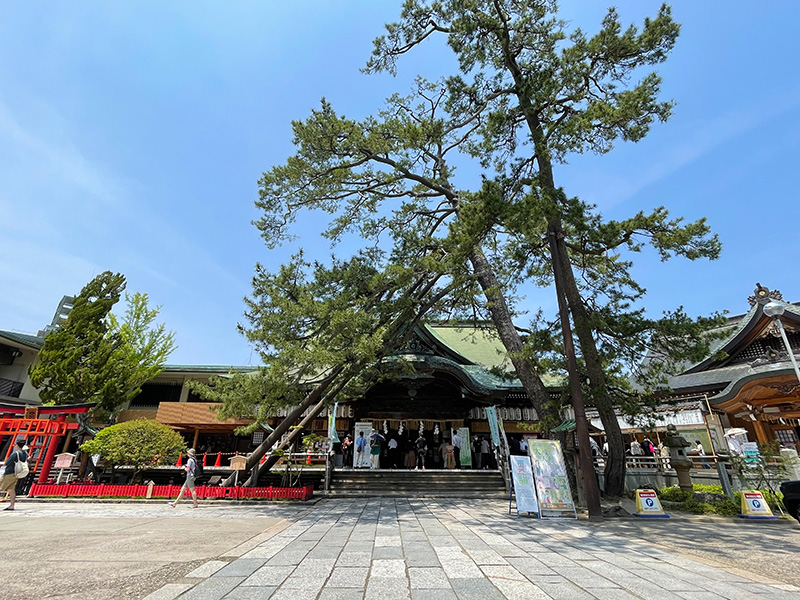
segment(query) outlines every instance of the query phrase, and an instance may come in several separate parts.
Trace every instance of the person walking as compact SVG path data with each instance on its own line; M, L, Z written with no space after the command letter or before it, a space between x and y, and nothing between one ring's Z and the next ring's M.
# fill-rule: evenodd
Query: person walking
M451 440L454 450L455 469L460 469L461 467L460 459L462 443L463 443L461 438L455 430L454 431Z
M351 437L349 433L347 433L341 445L343 457L343 461L342 464L344 468L348 468L353 466L353 442Z
M359 436L356 441L356 459L355 468L369 467L369 464L367 454L368 445L366 437L364 435L364 431L360 431Z
M490 449L488 440L482 436L480 439L480 447L481 465L482 469L489 469L489 453Z
M420 434L415 443L416 461L415 470L419 470L420 465L424 471L425 469L425 456L428 449L426 440L422 434Z
M388 449L387 456L388 464L389 468L394 469L398 468L398 455L399 457L398 443L393 434L389 440L387 445Z
M370 469L375 470L380 469L380 457L382 449L381 441L382 437L374 431L370 439Z
M185 481L180 490L176 499L168 504L174 509L183 496L185 490L188 489L190 491L193 502L192 508L197 508L198 506L197 493L195 488L195 484L197 461L195 457L196 453L195 448L191 448L187 451L188 457L187 461L184 467L186 477Z
M10 511L15 510L16 493L16 487L18 480L27 476L28 471L27 468L28 454L25 450L25 439L20 439L15 442L15 447L4 464L3 476L0 480L0 492L8 492L9 506L4 509ZM20 467L21 472L25 473L19 478L17 471L17 464L24 464L24 467Z

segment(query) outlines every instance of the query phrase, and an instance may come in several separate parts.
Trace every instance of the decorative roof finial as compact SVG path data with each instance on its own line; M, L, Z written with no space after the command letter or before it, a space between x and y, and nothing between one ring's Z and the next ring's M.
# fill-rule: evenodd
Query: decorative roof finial
M764 305L773 300L783 301L783 297L781 292L777 290L771 290L768 288L763 286L759 283L756 283L756 288L753 295L748 298L748 301L751 307L757 304Z

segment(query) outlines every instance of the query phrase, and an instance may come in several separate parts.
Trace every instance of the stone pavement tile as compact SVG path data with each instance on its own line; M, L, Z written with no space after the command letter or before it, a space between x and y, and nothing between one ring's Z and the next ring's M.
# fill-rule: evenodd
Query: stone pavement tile
M617 587L611 588L590 588L592 587L584 589L600 600L639 600L639 597L632 594L628 591Z
M388 546L400 546L402 542L401 536L397 535L393 535L387 536L379 535L375 537L374 543L375 547Z
M481 565L502 565L509 564L508 560L507 560L495 551L490 549L486 550L474 550L466 547L466 551L476 564Z
M207 579L190 589L180 596L180 600L220 600L244 580L244 577L215 577Z
M280 587L280 591L293 590L296 594L295 598L306 598L310 596L315 596L321 589L324 586L326 578L320 577L320 578L301 575L295 573L287 578Z
M537 560L539 560L548 567L560 566L565 567L580 566L569 558L560 554L557 552L549 552L547 553L541 553L536 555Z
M307 552L284 551L269 559L266 564L271 565L297 565L307 556Z
M305 558L297 567L291 576L321 578L326 579L331 573L336 562L335 559L321 559Z
M684 580L676 574L665 572L661 569L630 569L631 573L651 583L659 586L669 591L695 591L700 586L704 584L717 586L705 577L701 577L693 582ZM691 574L684 572L680 576L691 577Z
M724 597L712 592L708 591L688 591L684 592L678 592L678 595L686 600L725 600Z
M512 557L507 560L513 567L525 575L529 577L537 575L556 575L555 571L537 559L532 557Z
M246 586L248 587L239 586L233 590L224 597L224 600L262 600L270 597L275 592L277 588L272 586Z
M375 578L406 578L406 568L405 561L401 559L374 559L371 565L370 579Z
M169 583L145 597L145 600L173 600L188 589L192 587L192 584L173 583Z
M465 555L457 556L452 556L439 554L438 557L445 572L449 578L479 578L483 576L477 564Z
M525 581L512 580L501 578L494 578L490 577L489 581L501 592L503 596L509 600L550 600L550 597L540 588L526 579Z
M341 546L325 546L319 545L307 554L308 558L317 559L325 559L329 558L336 559L342 551Z
M680 596L673 592L640 577L632 576L629 578L617 578L614 582L618 586L628 590L635 595L640 597L644 600L679 600Z
M403 558L403 548L400 546L384 546L380 547L376 546L372 553L372 559L399 559Z
M406 552L406 563L408 567L438 567L442 565L435 553L431 551L432 552Z
M453 536L449 535L440 535L430 536L429 534L428 539L431 545L435 548L457 547L459 546L456 540Z
M271 558L278 554L282 548L277 547L273 546L258 546L243 555L242 554L242 558L263 558L266 560Z
M412 590L417 589L450 589L451 587L443 569L435 567L429 568L409 567L408 572L410 580L410 586Z
M215 573L212 577L228 577L239 576L246 577L250 575L266 563L266 559L256 558L239 558L229 564L225 567Z
M459 600L503 600L503 594L487 579L481 577L479 578L451 578L450 583Z
M334 588L364 588L366 584L366 580L369 569L366 567L335 567L329 579L325 585Z
M411 600L457 600L457 597L454 591L450 588L446 589L411 589Z
M374 544L372 540L364 540L354 539L352 536L349 541L345 545L343 549L346 552L363 552L367 551L370 552L373 550Z
M595 600L594 596L583 590L571 582L561 578L556 582L556 578L547 577L533 580L536 585L548 596L556 600Z
M207 578L229 564L229 562L213 560L205 563L194 570L185 576L187 578Z
M414 530L408 531L401 528L401 536L404 543L415 541L427 541L427 537L423 531L419 530Z
M256 571L241 584L244 586L279 586L296 568L290 565L286 566L281 565L279 566L265 565Z
M794 598L796 600L798 597L797 593L792 591L784 591L773 586L753 583L744 583L735 582L720 585L714 591L727 600L743 600L747 598L753 599L762 597L772 599Z
M376 578L370 577L365 595L365 600L409 600L410 594L407 579L393 578Z
M329 587L325 586L318 597L318 600L361 600L364 594L364 589L343 588ZM303 600L298 598L297 600Z
M372 551L355 551L349 552L346 550L341 553L337 561L337 566L369 567L372 559Z

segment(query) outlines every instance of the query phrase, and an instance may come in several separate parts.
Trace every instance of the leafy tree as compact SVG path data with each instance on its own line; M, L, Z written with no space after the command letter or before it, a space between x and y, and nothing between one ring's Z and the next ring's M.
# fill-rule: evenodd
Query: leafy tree
M164 324L153 325L160 309L148 308L148 295L138 293L125 296L128 306L122 319L118 319L110 312L122 295L126 284L124 276L106 271L89 282L75 299L65 323L47 335L36 362L28 369L32 384L40 390L40 396L45 403L64 404L95 402L94 417L103 420L112 419L120 407L138 394L143 384L161 371L165 360L174 348L174 332L166 332Z
M253 423L242 430L251 430L261 425L281 406L296 407L248 458L247 468L258 468L259 459L288 431L279 448L290 447L299 437L302 427L289 430L307 409L312 418L327 404L358 395L371 382L392 374L382 361L404 343L423 314L447 295L450 285L437 286L441 276L436 270L422 265L430 259L430 251L410 258L402 265L394 263L379 250L367 250L344 262L332 257L330 265L307 262L300 253L272 274L258 264L253 283L253 296L246 300L248 325L239 328L256 345L266 366L257 374L212 379L209 384L193 383L192 388L204 398L221 402L219 418L241 417L253 419ZM279 456L274 452L263 468L268 470Z
M518 285L528 280L550 286L555 268L561 272L588 383L586 393L599 411L612 447L605 476L607 494L618 495L624 489L624 445L614 409L626 398L632 408L663 384L663 373L638 371L647 385L643 392L632 389L627 380L638 345L663 341L662 350L676 363L705 343L699 332L713 320L695 322L680 312L649 320L635 304L645 292L630 275L630 256L649 244L665 259L677 255L691 259L717 257L720 244L703 220L685 224L662 208L621 221L606 221L593 207L569 197L555 182L552 166L574 151L608 152L616 139L636 141L645 135L654 119L667 119L672 103L658 102L659 78L650 73L631 89L625 89L638 68L664 60L679 32L666 7L639 32L634 27L623 31L613 10L604 21L601 32L590 39L577 29L567 39L566 26L553 16L554 5L548 2L476 1L419 2L407 0L399 23L388 25L388 36L379 38L367 71L394 70L396 59L433 35L443 34L458 56L462 73L432 83L419 78L411 96L394 95L376 116L357 121L338 115L327 101L306 120L292 123L297 153L262 176L259 202L264 216L256 223L270 245L292 238L291 225L301 212L320 209L332 214L326 234L336 243L353 231L376 247L391 243L393 261L399 265L423 251L448 258L443 265L419 264L449 278L450 297L434 306L439 315L490 315L522 383L546 428L559 419L559 407L552 407L540 374L561 348L547 327L519 330L514 296ZM458 188L453 165L464 159L464 153L473 156L484 173L481 188L472 191ZM549 248L553 239L563 260L554 261ZM634 332L641 341L625 341Z
M169 427L153 420L139 419L121 423L107 427L98 432L94 439L86 442L80 447L81 451L91 455L98 454L113 466L126 465L134 467L133 481L137 480L144 470L161 465L174 464L180 454L187 449L182 437Z

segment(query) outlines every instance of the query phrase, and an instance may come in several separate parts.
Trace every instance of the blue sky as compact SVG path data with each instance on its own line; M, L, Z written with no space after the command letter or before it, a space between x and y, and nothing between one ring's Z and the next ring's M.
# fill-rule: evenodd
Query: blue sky
M262 2L80 3L7 3L0 25L0 329L33 333L49 322L62 294L75 293L96 274L106 269L125 273L130 291L147 292L169 328L176 330L179 347L169 361L182 364L257 364L258 358L236 331L256 261L277 266L293 248L271 253L264 248L252 224L259 175L291 154L290 120L305 117L324 95L346 116L360 117L378 110L390 92L406 91L418 71L430 76L452 71L452 58L432 47L401 62L399 77L361 75L360 71L383 24L395 18L400 3L367 1L331 2L300 0L293 3ZM800 20L800 4L793 2L748 3L683 1L673 4L674 17L684 26L674 54L662 67L664 97L678 101L674 117L638 144L621 145L607 156L577 156L558 171L559 182L571 193L598 204L607 216L617 218L661 205L690 219L706 215L725 245L719 261L661 263L650 253L643 255L635 271L648 289L648 305L654 312L683 304L692 315L721 310L743 313L756 282L782 290L786 299L800 301L795 262L800 253L797 162L800 143L800 79L797 75L796 25ZM592 33L606 3L563 2L563 15ZM623 19L638 21L657 10L658 2L628 1L618 5ZM328 244L309 234L297 242L312 252L325 253ZM552 307L551 293L529 295L529 307Z

